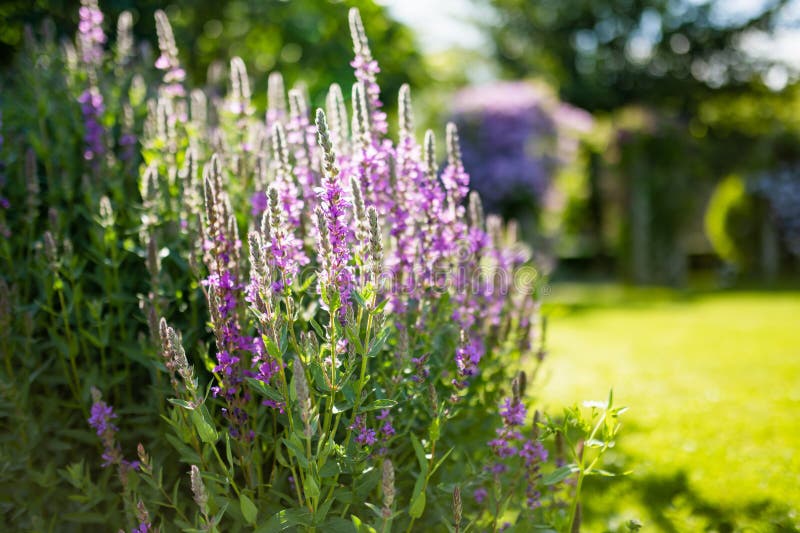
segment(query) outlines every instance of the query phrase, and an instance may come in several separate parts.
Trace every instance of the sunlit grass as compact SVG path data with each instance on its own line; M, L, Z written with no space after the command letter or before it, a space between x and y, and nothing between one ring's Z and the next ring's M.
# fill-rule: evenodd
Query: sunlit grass
M543 402L553 409L560 404L604 397L613 385L616 404L630 406L617 458L621 468L635 471L628 480L594 487L606 493L602 501L618 508L621 517L637 516L648 525L648 530L695 531L712 524L724 530L746 524L758 531L782 530L770 521L800 522L800 516L791 512L800 510L800 292L743 292L692 294L657 291L624 291L608 288L557 288L547 307L550 317L550 358L541 391Z

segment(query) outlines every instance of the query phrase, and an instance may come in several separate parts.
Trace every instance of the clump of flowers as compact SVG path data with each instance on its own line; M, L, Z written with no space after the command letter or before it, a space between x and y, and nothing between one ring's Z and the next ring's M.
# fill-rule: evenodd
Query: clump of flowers
M165 72L158 93L149 103L143 143L146 164L141 181L143 222L140 237L152 289L144 301L159 376L166 374L172 389L169 442L190 470L182 501L165 499L157 464L140 449L141 475L156 492L129 495L149 504L133 514L140 531L171 520L180 528L212 531L248 526L327 530L354 526L359 530L427 529L448 521L458 530L467 514L487 528L503 513L462 501L459 485L469 478L509 473L512 459L519 464L525 483L505 483L504 505L515 505L521 523L553 524L556 507L545 505L540 496L543 475L556 469L547 459L543 433L527 428L524 376L516 378L512 397L501 400L501 385L518 366L543 359L529 352L537 339L537 285L524 282L535 271L529 251L497 217L485 217L479 194L469 192L471 182L456 124L448 124L444 137L446 163L440 163L434 131L416 136L409 86L401 88L399 140L390 138L377 78L380 69L372 54L358 10L348 14L354 45L354 75L349 110L341 87L333 84L322 108L312 109L302 85L287 89L278 73L270 74L266 116L254 113L245 62L236 57L231 63L230 95L215 99L196 89L187 93L172 31L164 13L156 12L160 54L155 67ZM158 243L179 234L176 257L187 257L209 310L211 343L184 346L181 334L166 322L159 284L165 276ZM457 428L476 419L500 420L503 425L488 445L494 461L485 469L455 475L448 465L451 454L464 458L468 451ZM91 423L102 437L113 463L118 464L111 409L97 397ZM429 502L441 496L440 486L451 486L452 516ZM207 106L215 106L215 124L206 119ZM201 362L210 373L196 372L192 362Z

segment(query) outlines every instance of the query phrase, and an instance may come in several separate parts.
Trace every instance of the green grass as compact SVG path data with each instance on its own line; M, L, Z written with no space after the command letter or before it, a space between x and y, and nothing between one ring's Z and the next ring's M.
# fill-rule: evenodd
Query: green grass
M624 417L623 433L611 461L614 468L634 471L626 478L597 482L589 487L595 502L587 509L588 531L605 531L634 516L645 523L645 531L793 531L800 522L800 304L799 292L676 293L666 290L627 290L605 286L557 286L545 309L550 316L549 357L540 387L541 401L550 408L589 399L603 399L613 386L616 404L631 407ZM591 522L592 514L604 505L614 508L617 515L609 522Z

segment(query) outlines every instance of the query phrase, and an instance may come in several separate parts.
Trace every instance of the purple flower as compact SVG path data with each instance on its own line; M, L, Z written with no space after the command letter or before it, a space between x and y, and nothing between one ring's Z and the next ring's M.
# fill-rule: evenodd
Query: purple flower
M79 10L79 19L77 39L78 47L81 56L81 60L88 66L92 68L98 68L102 62L103 56L103 46L107 40L102 28L103 14L99 8L96 0L82 0Z
M465 388L468 384L468 378L477 375L479 370L478 365L485 351L482 340L476 337L468 340L462 330L462 337L460 345L456 350L455 359L458 378L453 380L453 384L458 388Z
M113 412L113 408L101 400L93 402L90 412L91 415L88 421L91 427L95 429L98 436L101 436L108 432L113 435L118 429L116 426L111 423L112 419L117 418L117 415Z
M349 264L351 255L350 248L351 233L348 226L347 216L350 207L341 184L341 177L331 142L324 113L320 108L317 112L316 121L318 136L318 143L323 150L324 158L323 166L325 175L321 186L317 191L319 202L317 210L317 228L319 244L321 268L318 273L320 292L323 297L325 306L329 307L332 300L337 299L343 317L348 304L353 281L353 276Z
M500 409L500 413L505 425L510 427L523 425L525 422L527 411L523 403L516 399L506 398Z
M185 71L181 68L174 36L173 31L166 14L161 9L155 12L156 27L158 38L158 45L160 50L160 54L155 63L155 67L160 70L164 71L162 88L165 94L171 97L181 97L186 95L185 90L182 84L186 76Z
M540 441L526 440L523 444L519 452L519 456L522 457L525 461L526 466L530 466L537 462L546 462L549 454Z
M105 149L104 137L105 131L102 125L102 115L105 109L102 95L96 86L91 86L82 93L78 99L80 104L84 123L84 159L88 161L92 161L95 168L99 165L99 158L104 153Z
M251 213L254 217L258 217L262 215L266 209L268 204L267 196L264 191L258 191L253 193L251 197Z
M370 126L378 139L387 133L388 126L386 120L386 115L381 109L383 105L380 99L380 88L376 81L376 76L380 71L377 61L373 59L361 18L357 8L351 8L349 13L350 29L353 42L355 57L351 64L355 71L356 78L365 88L370 117Z
M373 446L377 441L376 430L366 427L366 423L364 417L361 415L357 415L352 424L347 428L355 432L355 442L363 446Z
M474 490L473 495L474 498L477 504L482 504L488 495L488 493L486 489L481 487Z
M118 428L110 421L117 417L113 410L113 408L103 401L100 391L92 386L91 392L93 400L93 404L90 411L89 425L94 429L100 438L104 448L102 455L103 462L101 466L106 467L113 465L117 465L122 476L128 469L136 469L140 466L138 461L128 461L123 458L122 452L120 446L116 441L116 435Z

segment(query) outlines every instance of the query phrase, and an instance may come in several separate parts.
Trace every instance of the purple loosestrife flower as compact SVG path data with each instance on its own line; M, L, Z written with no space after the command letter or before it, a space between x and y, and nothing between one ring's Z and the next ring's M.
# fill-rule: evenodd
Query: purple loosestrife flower
M273 164L275 171L275 177L274 186L280 198L281 207L291 225L295 228L300 228L305 203L298 189L296 179L289 158L289 153L286 136L283 127L280 123L275 123L272 132ZM309 194L313 195L313 187L308 187Z
M326 116L329 122L331 139L332 144L337 147L340 157L350 153L349 138L349 130L348 115L341 87L335 83L330 86L329 91L326 97Z
M78 48L82 62L88 67L92 69L96 69L102 64L104 49L104 45L107 39L102 27L104 17L102 12L99 8L96 0L82 0L79 10L79 19L77 39Z
M456 350L455 359L457 371L457 377L452 380L453 385L460 389L465 388L468 384L468 379L478 374L480 361L483 356L485 349L481 340L477 338L468 338L467 334L462 329L461 336L461 342Z
M265 259L269 268L280 275L275 277L271 289L277 293L283 292L291 285L301 266L309 262L303 250L302 242L298 240L287 226L285 219L285 212L280 204L279 195L276 185L271 185L268 192L269 202L269 235L264 234L269 240L264 243L265 249ZM266 227L266 222L262 227Z
M392 296L392 309L401 314L405 309L405 296L418 297L413 271L418 255L416 228L416 218L419 214L418 205L417 185L423 172L421 164L421 150L413 135L413 113L411 105L409 85L404 84L399 91L399 123L400 138L396 151L395 165L390 175L391 187L394 197L388 219L390 227L390 236L394 238L395 243L389 261L394 284L397 288Z
M239 304L243 299L244 287L240 280L239 267L239 250L241 246L236 221L223 185L222 168L219 158L215 153L204 170L204 184L206 211L205 229L207 253L205 259L210 274L201 284L206 288L212 323L216 339L217 351L217 364L214 369L219 379L218 385L211 388L214 394L223 396L227 404L222 411L231 424L230 431L232 437L250 439L252 432L244 430L248 419L244 406L250 399L250 394L241 387L245 377L261 377L268 382L275 371L275 365L270 363L264 365L264 346L260 337L249 337L243 333L239 320Z
M111 465L118 465L122 477L128 469L134 469L138 467L138 461L131 462L127 461L123 458L121 449L119 445L116 441L116 435L118 428L111 421L117 417L112 407L102 400L102 396L99 390L93 387L91 391L93 402L90 412L89 424L100 438L104 448L102 456L103 462L102 466L107 467Z
M362 446L373 446L377 441L377 435L375 429L367 428L365 418L361 415L357 415L352 424L347 428L355 432L355 442Z
M78 100L81 105L81 110L84 122L84 159L88 161L92 161L95 168L99 165L100 159L105 150L104 135L105 133L102 124L102 115L105 109L102 95L96 86L90 86L81 95Z
M267 104L266 121L267 128L272 128L276 122L283 122L286 118L286 111L287 107L286 100L286 94L283 77L279 72L271 72L268 78Z
M391 211L393 197L391 190L391 161L394 156L391 140L386 139L382 141L372 133L370 129L365 90L363 84L359 82L353 86L353 119L352 123L353 139L353 153L349 165L349 173L357 177L363 191L366 205L375 206L382 216Z
M251 196L250 202L251 204L251 213L255 218L263 214L267 208L268 200L266 192L262 191L255 191Z
M135 134L135 129L133 109L130 104L123 104L123 116L122 131L118 143L122 150L121 159L126 162L132 162L136 159L138 139Z
M500 414L505 425L511 427L524 425L527 414L527 410L522 402L514 398L506 398L500 408Z
M166 95L172 97L183 97L186 93L182 84L186 76L185 71L181 68L178 56L178 52L172 28L165 12L158 9L155 13L156 27L158 38L158 43L160 54L155 63L155 67L160 70L164 71L162 88Z
M435 136L432 130L427 130L425 136L423 146L423 171L418 177L417 191L419 195L418 206L419 212L422 216L419 222L421 236L418 244L420 248L419 260L417 266L424 287L429 289L434 287L437 282L435 276L443 271L443 260L447 259L449 250L452 243L448 238L442 214L445 206L445 197L437 176L438 167L436 163L435 146Z
M369 114L369 121L372 131L377 139L382 139L388 129L386 115L381 109L383 105L380 99L380 88L376 81L376 76L380 71L377 61L373 59L358 8L351 8L349 15L350 28L355 57L351 64L355 71L356 78L365 88Z
M279 157L275 157L279 165L283 166L287 177L294 176L301 190L303 202L308 208L306 212L312 212L318 203L314 193L317 183L312 167L314 166L314 148L316 144L316 129L309 123L308 106L303 92L298 89L291 89L289 93L289 121L287 125L285 141L282 142L294 156L295 165L292 169L288 163L288 157L283 154L283 148ZM273 143L277 142L273 134Z
M331 302L337 301L343 316L347 306L352 288L353 278L349 263L351 257L350 246L350 232L347 225L347 216L350 205L346 199L341 183L340 171L336 163L336 155L332 145L324 112L318 108L316 116L316 123L318 134L318 143L323 152L323 167L324 175L322 186L318 189L319 205L317 209L317 227L321 262L319 274L320 293L323 297L325 306L330 307Z

